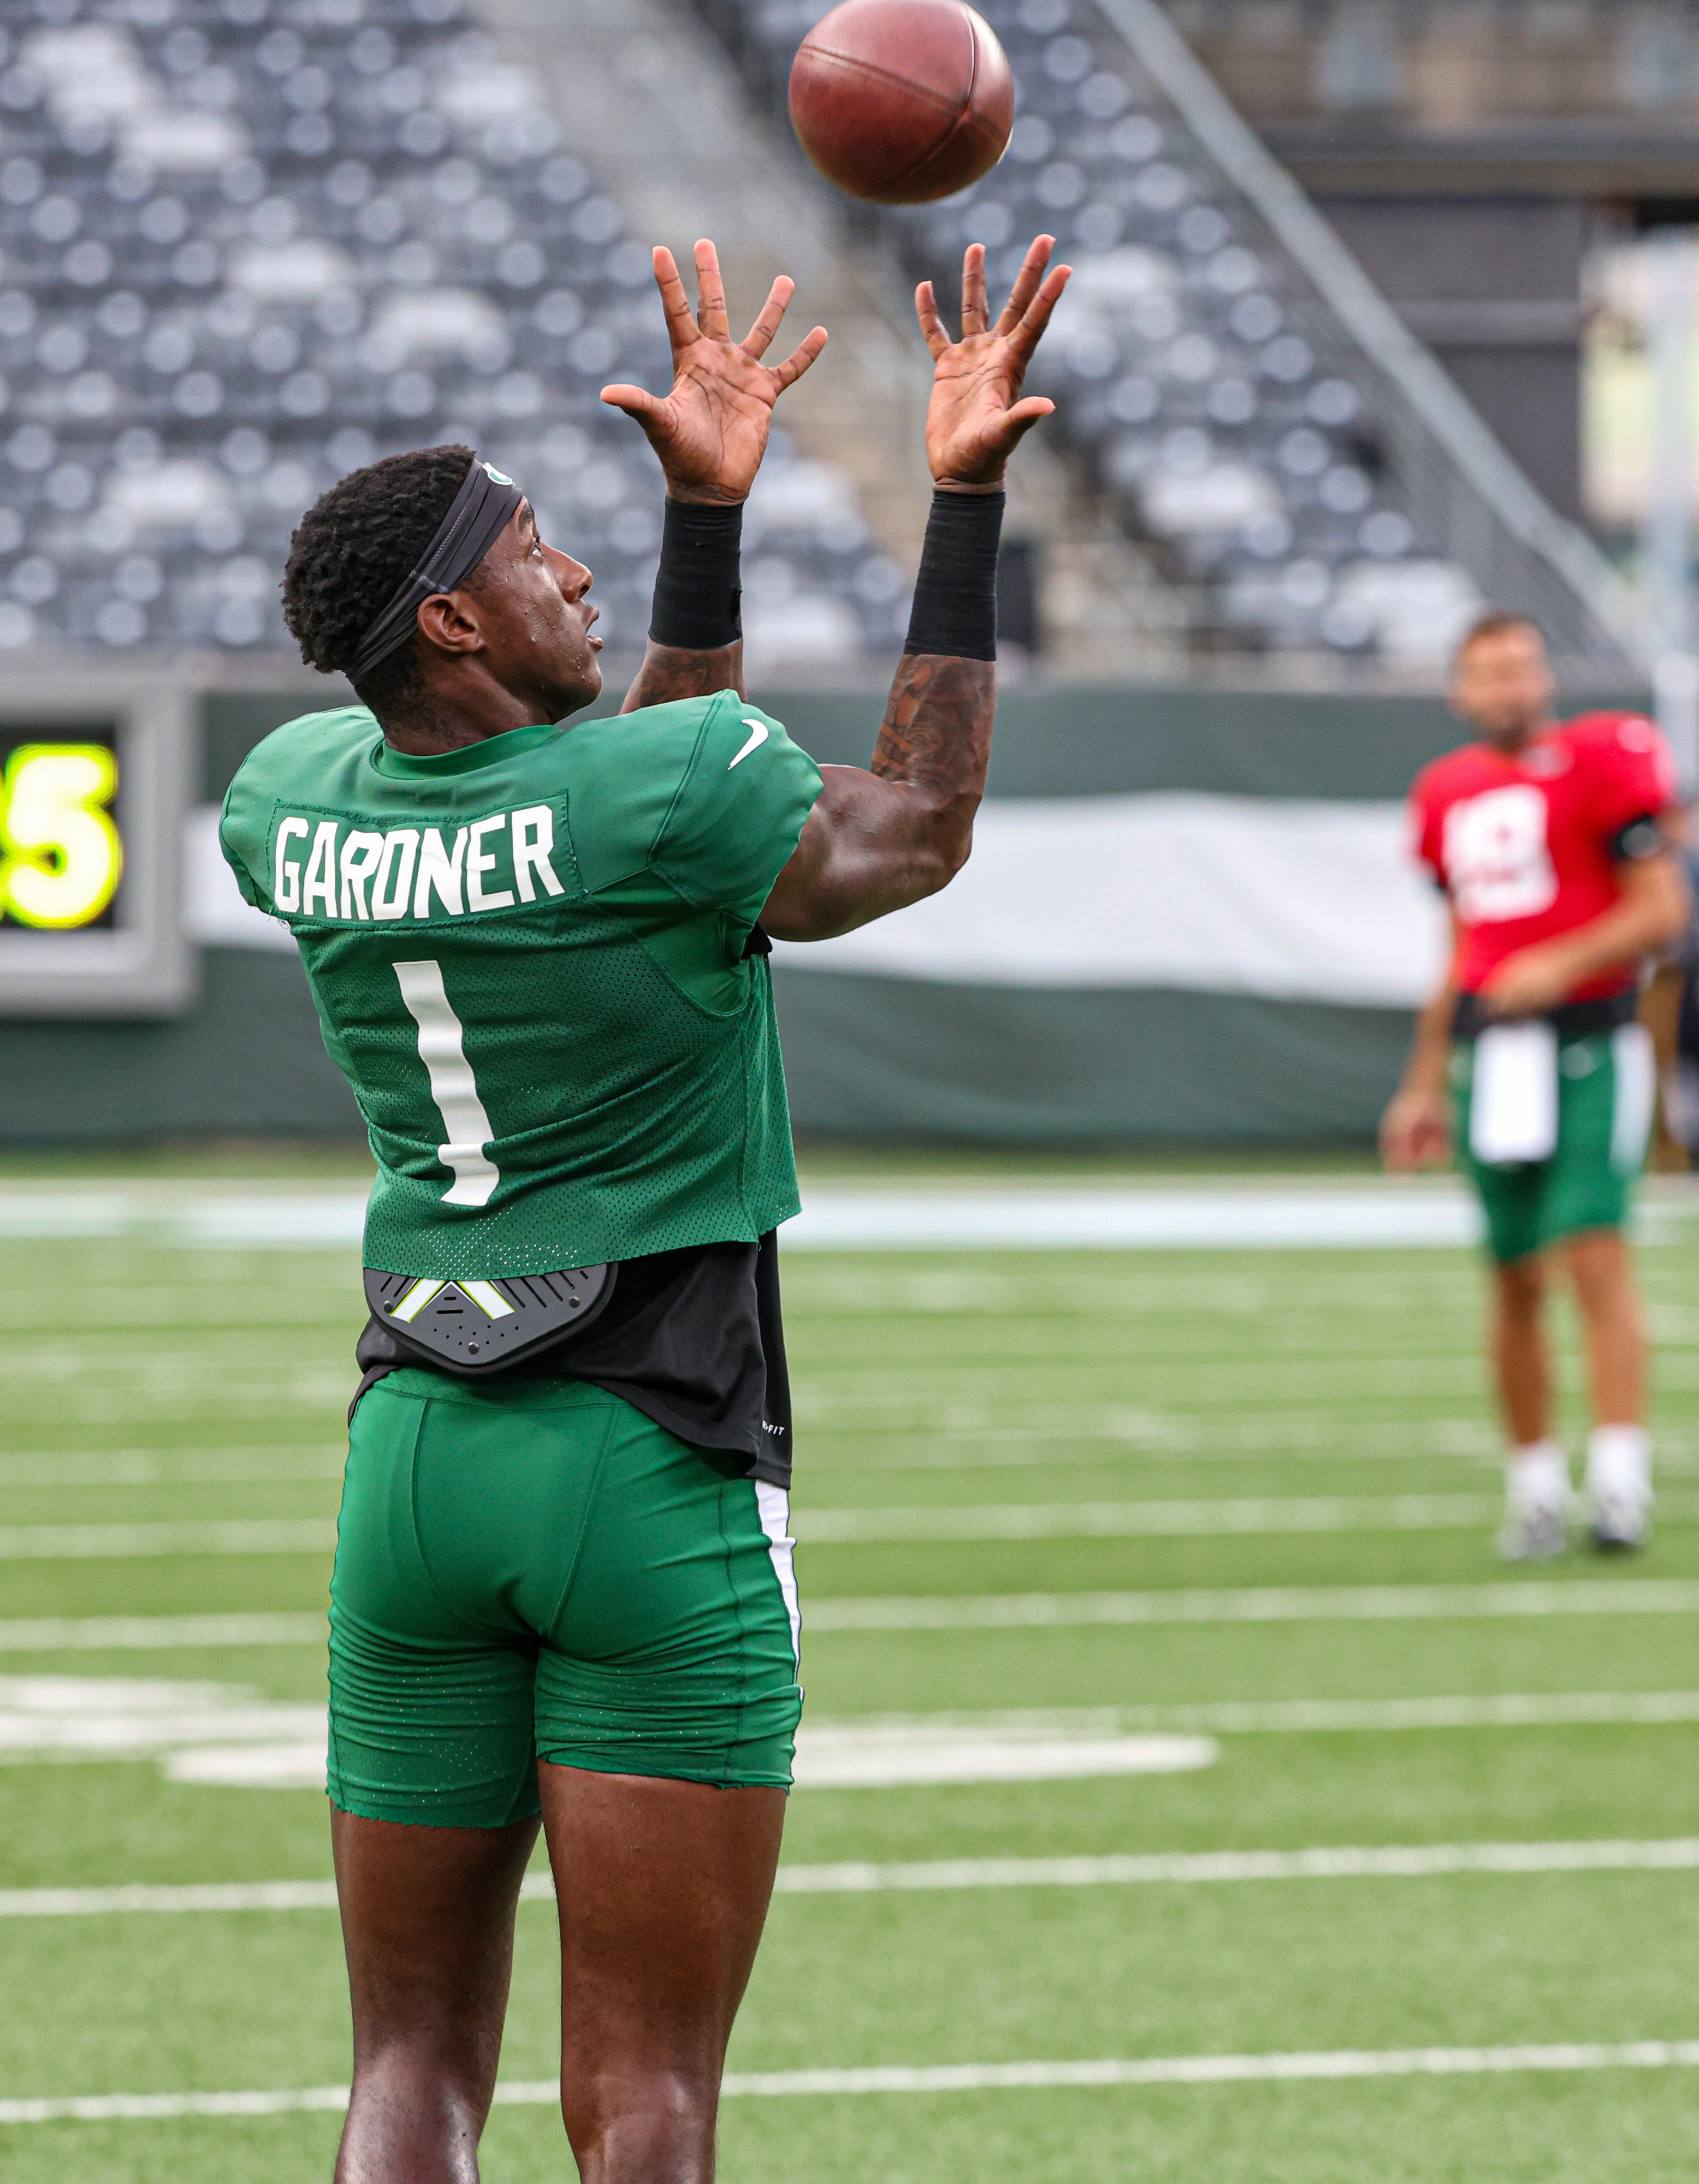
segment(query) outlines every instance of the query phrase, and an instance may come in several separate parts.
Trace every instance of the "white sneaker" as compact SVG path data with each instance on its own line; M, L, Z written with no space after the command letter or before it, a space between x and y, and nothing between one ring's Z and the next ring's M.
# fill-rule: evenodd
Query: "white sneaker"
M1601 1552L1632 1552L1646 1546L1649 1535L1652 1497L1651 1442L1644 1428L1618 1424L1596 1428L1590 1437L1586 1482L1586 1496L1592 1544Z
M1552 1440L1523 1446L1512 1451L1506 1468L1506 1517L1496 1545L1501 1558L1508 1562L1535 1562L1551 1559L1567 1548L1568 1520L1573 1501L1566 1458L1560 1446Z
M1568 1526L1565 1511L1555 1506L1533 1506L1510 1512L1495 1542L1500 1558L1507 1562L1537 1562L1552 1559L1565 1552L1568 1545Z
M1595 1490L1590 1496L1590 1536L1594 1548L1603 1554L1639 1552L1647 1545L1650 1535L1650 1505L1642 1498L1624 1494L1604 1493Z

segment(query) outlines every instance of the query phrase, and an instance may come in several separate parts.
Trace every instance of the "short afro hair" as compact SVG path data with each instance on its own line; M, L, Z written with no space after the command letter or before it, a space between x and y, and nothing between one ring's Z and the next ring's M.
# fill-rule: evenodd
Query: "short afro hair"
M477 458L471 448L452 443L392 455L343 477L308 510L293 532L282 588L283 616L307 664L324 672L349 672L363 636L423 556ZM410 642L374 666L358 688L358 695L375 710L394 706L408 696L419 675L416 646Z

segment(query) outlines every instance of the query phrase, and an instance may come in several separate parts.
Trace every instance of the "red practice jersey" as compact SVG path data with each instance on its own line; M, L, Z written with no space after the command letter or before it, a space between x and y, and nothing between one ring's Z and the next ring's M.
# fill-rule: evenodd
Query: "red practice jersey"
M1653 724L1638 715L1600 712L1551 727L1512 757L1479 742L1446 755L1424 769L1411 789L1411 805L1417 852L1452 902L1463 936L1454 976L1461 992L1478 993L1497 965L1517 950L1588 924L1613 906L1620 894L1618 864L1657 846L1649 832L1635 839L1636 823L1651 821L1675 800L1675 773L1668 749ZM1572 1001L1607 998L1626 990L1636 979L1633 967L1603 972L1575 989Z

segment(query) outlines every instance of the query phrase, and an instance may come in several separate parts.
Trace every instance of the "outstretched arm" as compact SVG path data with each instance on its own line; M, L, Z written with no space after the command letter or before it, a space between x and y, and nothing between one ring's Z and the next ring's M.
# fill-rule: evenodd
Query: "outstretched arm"
M775 938L802 942L830 938L940 891L961 868L970 852L973 819L984 790L995 701L994 666L974 658L906 652L899 665L869 770L830 765L822 768L823 785L793 855L784 868L762 913L762 926Z
M815 326L789 357L774 368L763 363L794 292L794 282L780 276L743 342L733 343L717 252L710 241L696 244L699 311L693 315L675 261L664 247L654 249L653 263L671 344L674 382L665 398L625 382L604 387L601 398L635 419L656 451L666 477L668 501L654 617L642 665L622 710L733 688L743 694L738 565L742 506L763 457L777 397L807 370L826 345L825 329Z
M982 246L970 246L964 264L962 339L951 343L940 320L931 282L916 291L917 312L936 368L925 439L936 491L907 644L897 671L869 769L825 766L822 792L763 912L762 924L777 939L813 941L847 931L942 889L966 861L986 778L995 703L995 570L1005 462L1023 434L1055 406L1044 397L1020 397L1024 374L1070 270L1048 265L1054 238L1042 236L1031 245L1002 315L992 324L986 300Z

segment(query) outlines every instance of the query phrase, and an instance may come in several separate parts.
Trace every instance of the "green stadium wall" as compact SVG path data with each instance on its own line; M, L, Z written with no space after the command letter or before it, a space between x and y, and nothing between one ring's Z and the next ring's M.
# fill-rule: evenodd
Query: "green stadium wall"
M1083 988L972 983L780 965L774 970L796 1124L801 1134L990 1141L1311 1142L1366 1138L1392 1085L1409 1032L1408 1010L1149 986ZM360 1127L348 1090L326 1057L299 967L288 955L222 945L202 950L199 998L184 1016L160 1022L0 1022L0 1139L14 1145L176 1137L347 1133ZM1400 798L1418 766L1458 739L1456 725L1433 699L1105 687L1012 689L1001 703L989 789L993 797L1029 800L1188 792L1255 799L1384 803ZM865 763L882 706L877 692L763 692L763 700L823 762ZM203 796L216 802L245 751L302 701L247 694L204 699Z

